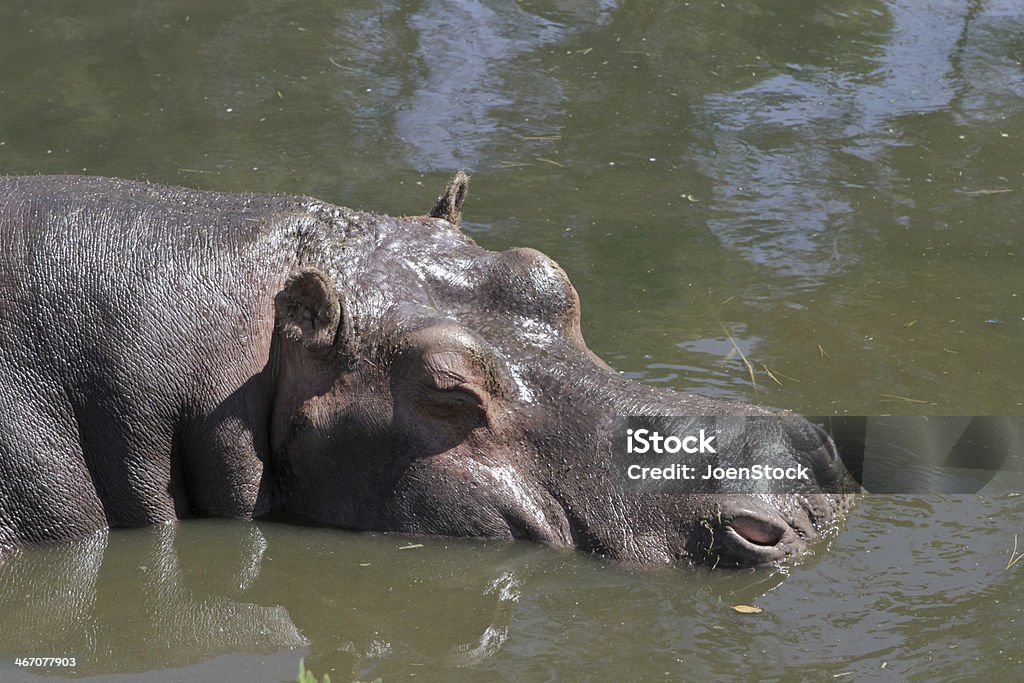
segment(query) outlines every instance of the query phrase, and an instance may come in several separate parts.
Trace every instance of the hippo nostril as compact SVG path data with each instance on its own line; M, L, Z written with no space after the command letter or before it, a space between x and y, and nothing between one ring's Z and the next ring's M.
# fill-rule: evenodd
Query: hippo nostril
M784 530L778 526L762 520L746 516L734 517L728 524L740 537L753 544L763 546L774 546L780 542L784 534Z

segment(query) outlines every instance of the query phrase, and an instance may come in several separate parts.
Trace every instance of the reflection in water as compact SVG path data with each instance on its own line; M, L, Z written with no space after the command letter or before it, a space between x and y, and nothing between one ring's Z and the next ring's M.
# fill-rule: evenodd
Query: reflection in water
M111 673L186 666L235 652L269 653L308 646L283 607L254 604L238 597L238 592L255 578L266 542L258 528L240 524L237 534L225 539L233 554L219 554L217 563L208 565L201 583L193 583L180 562L179 525L165 524L136 531L104 532L74 543L22 550L0 565L0 660L29 655L76 657L78 674Z
M564 37L573 27L528 10L524 4L473 1L427 0L410 9L406 3L387 4L366 17L358 33L370 45L364 56L375 59L399 51L403 59L412 58L417 68L405 70L406 80L385 82L390 102L386 113L376 110L364 118L368 128L393 127L395 136L405 144L410 165L420 170L472 169L481 163L498 140L508 137L510 130L536 130L537 125L562 109L563 92L558 80L536 68L535 54ZM615 4L610 0L598 0L573 6L572 20L588 23L599 19ZM396 37L408 34L408 44L396 45ZM555 124L544 132L557 132L560 124ZM514 68L521 61L524 68Z
M240 568L238 580L238 590L244 591L249 588L259 575L264 555L268 547L266 538L257 526L247 527L246 539L249 550Z
M0 664L27 655L74 656L79 664L71 673L82 676L191 667L200 679L221 667L234 674L239 660L217 658L237 653L293 653L282 661L291 667L301 657L348 654L354 675L391 661L422 657L453 667L473 667L496 655L506 641L530 566L523 563L544 550L527 543L520 547L490 544L510 552L493 553L471 542L447 551L439 541L413 546L418 555L400 549L409 543L371 535L356 536L332 530L266 525L280 541L273 547L259 524L228 520L196 520L141 529L104 532L78 542L23 549L0 564ZM421 624L433 622L439 609L457 616L443 628L422 630ZM353 558L336 555L347 543ZM474 567L463 566L467 555L476 559Z
M417 37L423 77L395 115L396 133L416 150L414 160L417 167L427 169L444 169L477 165L486 153L484 147L497 131L498 125L492 112L512 106L514 89L500 82L507 74L498 67L557 38L561 32L558 26L513 5L499 12L478 1L457 2L434 0L423 3L419 11L408 20ZM556 106L560 97L556 81L529 71L528 81L520 84L533 102L516 103L524 117L543 113L546 109Z
M492 616L492 620L476 642L462 644L451 648L458 666L470 666L478 664L497 653L507 639L515 605L519 601L521 593L521 583L514 570L508 570L495 579L484 591L484 595L495 595L497 599Z
M97 651L97 627L88 617L94 607L97 596L96 582L108 542L108 533L102 532L89 538L61 546L34 548L0 561L0 653L21 656L43 650L56 656L90 655Z
M784 571L720 573L710 582L707 568L634 574L576 553L560 554L529 543L506 544L427 539L412 545L402 538L226 520L195 520L145 529L100 534L86 541L21 551L0 568L1 661L31 652L74 655L80 664L72 673L48 669L47 674L94 675L150 671L143 681L236 677L251 669L259 653L273 653L278 669L288 671L302 654L315 671L329 671L338 680L387 678L409 669L426 676L475 671L482 674L517 660L528 670L534 663L520 652L534 628L556 628L571 611L579 611L580 624L563 624L569 631L588 628L610 608L619 620L644 614L618 610L614 595L632 591L642 612L666 600L655 621L666 624L714 604L755 603L783 584ZM552 631L542 649L563 638ZM248 652L250 659L224 656ZM256 557L257 577L250 573Z
M854 215L866 198L864 190L882 193L899 206L912 207L916 202L907 196L893 158L900 148L915 144L913 133L904 130L904 121L936 112L948 112L958 119L999 121L1011 101L1018 109L1024 93L1024 75L1016 63L979 57L1007 39L999 30L1000 16L1020 14L1007 3L923 3L904 0L888 3L878 9L874 26L862 27L860 35L874 40L850 41L850 47L825 59L771 69L746 88L707 95L695 108L708 142L697 157L702 172L715 179L713 203L707 225L721 242L777 276L791 277L790 287L820 287L828 278L841 275L860 258L856 244L864 239ZM874 230L884 231L894 226L877 225Z

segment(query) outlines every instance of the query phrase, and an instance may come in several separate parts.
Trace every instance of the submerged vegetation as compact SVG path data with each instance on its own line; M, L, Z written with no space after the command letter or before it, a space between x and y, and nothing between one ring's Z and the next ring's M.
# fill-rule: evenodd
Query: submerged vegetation
M318 679L311 671L305 668L304 660L300 658L299 667L299 673L297 679L297 683L330 683L330 679L329 675L325 673L322 679Z
M306 669L303 659L300 659L299 666L299 673L297 679L296 678L297 683L330 683L331 681L330 676L325 673L322 679L318 679L310 670ZM372 683L382 683L382 678L378 677L369 682ZM359 683L357 680L353 683Z

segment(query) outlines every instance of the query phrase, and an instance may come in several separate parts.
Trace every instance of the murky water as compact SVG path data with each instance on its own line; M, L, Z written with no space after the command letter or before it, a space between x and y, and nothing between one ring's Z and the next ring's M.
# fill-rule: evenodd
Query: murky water
M423 213L453 169L474 172L466 229L486 248L532 245L558 259L580 290L589 345L617 368L642 381L815 414L1020 414L1024 407L1024 290L1019 223L1024 211L1024 8L1012 0L795 2L279 2L5 3L0 9L0 168L5 173L87 172L216 189L307 193L341 204L398 214ZM105 535L71 546L29 549L0 564L0 681L62 675L116 680L293 679L299 657L334 679L691 679L710 678L925 680L964 677L1018 678L1024 664L1024 619L1019 595L1024 562L1005 570L1017 533L1024 551L1024 473L1005 472L975 496L865 496L841 532L788 572L628 571L592 559L536 547L360 535L275 524L205 521ZM74 670L14 667L14 656L76 656ZM752 616L732 611L741 602L765 610ZM733 344L752 362L752 379Z

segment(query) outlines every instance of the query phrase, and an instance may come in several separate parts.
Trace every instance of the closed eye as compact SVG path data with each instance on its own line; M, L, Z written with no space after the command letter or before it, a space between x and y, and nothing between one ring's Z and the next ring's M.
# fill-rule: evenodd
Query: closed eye
M461 406L482 408L484 403L483 399L477 391L466 385L458 385L449 387L430 387L426 393L429 400L436 403L447 404L453 406Z

